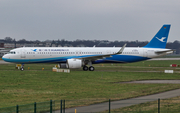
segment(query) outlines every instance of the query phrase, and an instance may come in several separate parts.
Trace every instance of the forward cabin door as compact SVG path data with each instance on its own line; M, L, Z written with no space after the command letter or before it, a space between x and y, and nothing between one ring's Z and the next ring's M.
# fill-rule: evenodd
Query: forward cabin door
M26 50L25 49L21 49L21 58L26 58Z
M81 54L81 51L76 51L76 56L81 56L82 52Z

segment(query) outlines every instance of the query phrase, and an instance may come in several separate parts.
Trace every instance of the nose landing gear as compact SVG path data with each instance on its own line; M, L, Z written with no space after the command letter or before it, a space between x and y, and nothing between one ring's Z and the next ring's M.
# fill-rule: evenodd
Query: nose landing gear
M20 70L23 71L24 71L24 67L21 67Z
M21 64L21 66L20 70L23 71L24 71L24 64Z
M20 70L23 71L24 71L24 64L16 64L16 67L15 68Z

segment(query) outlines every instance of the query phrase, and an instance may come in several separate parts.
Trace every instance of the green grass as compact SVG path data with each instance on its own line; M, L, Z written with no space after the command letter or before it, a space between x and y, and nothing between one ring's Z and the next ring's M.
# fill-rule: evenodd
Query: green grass
M168 60L166 61L144 61L132 63L122 64L100 64L94 65L97 72L98 71L130 71L128 70L133 71L159 71L164 72L165 69L177 71L180 71L180 67L170 67L171 64L176 64L180 65L180 61L178 60L174 60L168 61ZM42 70L43 67L46 70L44 71L48 71L52 70L52 67L56 65L54 64L26 64L25 67L27 72L29 66L29 70L31 71L34 70L32 71L38 70L36 71ZM15 64L5 64L0 66L0 70L14 70L15 68ZM82 69L78 69L78 70L76 68L76 72L77 71L82 71Z
M162 56L159 58L180 58L180 54L175 54L177 55L170 55Z
M166 61L156 60L158 61L154 60L155 61L147 60L149 61L144 61L132 63L128 63L122 64L124 63L114 64L110 66L131 66L146 67L170 67L171 64L176 64L180 65L180 61L178 60L164 60ZM109 65L111 64L103 64L104 66ZM103 65L101 64L97 64L101 66Z
M140 104L134 105L127 107L116 109L111 110L111 113L120 113L118 112L123 113L158 113L158 99L157 101L153 101L152 99L152 102L148 102ZM160 100L160 112L163 113L179 113L180 109L180 96L176 97L168 99L164 99ZM107 113L107 111L102 111L104 112L100 112L103 113Z
M0 65L0 108L12 106L32 103L35 102L40 102L49 101L50 99L55 100L59 100L63 99L70 100L90 100L85 102L69 101L71 105L67 103L67 107L86 105L94 103L106 101L110 98L114 100L124 99L161 92L180 88L180 85L176 84L135 84L117 83L124 81L144 80L153 79L180 79L179 73L169 74L158 72L153 72L149 73L145 72L130 72L133 70L139 70L152 71L152 68L149 68L149 63L152 67L159 67L157 70L162 70L170 68L168 63L163 61L159 62L153 61L146 61L142 67L142 62L122 65L118 64L110 65L112 64L100 65L96 65L96 71L92 72L89 71L85 72L80 69L75 70L71 70L71 73L59 73L51 71L54 64L31 64L25 65L26 70L24 71L16 70L14 64L6 64ZM124 71L126 68L127 72L122 72L118 70ZM157 63L161 65L157 66ZM44 69L42 72L42 67ZM30 69L28 70L28 66ZM180 69L176 69L177 71Z

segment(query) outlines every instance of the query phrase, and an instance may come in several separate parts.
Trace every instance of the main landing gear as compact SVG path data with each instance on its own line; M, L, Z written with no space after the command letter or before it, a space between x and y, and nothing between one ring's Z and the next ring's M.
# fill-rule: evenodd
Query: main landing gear
M20 70L23 71L24 71L24 64L22 64Z
M83 68L84 71L88 71L89 68L89 72L90 71L94 71L96 69L92 66L91 66L88 68L89 67L85 66Z

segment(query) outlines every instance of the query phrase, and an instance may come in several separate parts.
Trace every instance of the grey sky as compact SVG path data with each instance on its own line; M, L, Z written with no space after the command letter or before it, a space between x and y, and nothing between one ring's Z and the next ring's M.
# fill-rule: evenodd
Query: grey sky
M15 38L17 40L21 39L32 40L39 40L43 41L48 39L53 40L62 39L71 40L82 39L87 40L91 40L98 39L96 40L125 41L133 41L137 40L142 41L150 41L152 37L156 34L163 24L171 24L171 29L168 41L172 42L179 39L180 29L178 26L180 26L180 0L0 0L0 39L7 37Z

